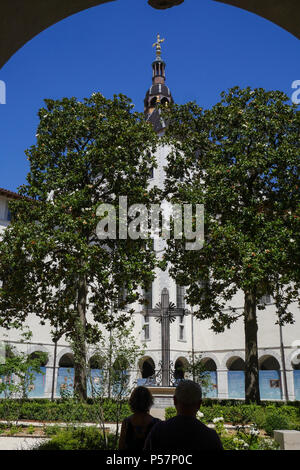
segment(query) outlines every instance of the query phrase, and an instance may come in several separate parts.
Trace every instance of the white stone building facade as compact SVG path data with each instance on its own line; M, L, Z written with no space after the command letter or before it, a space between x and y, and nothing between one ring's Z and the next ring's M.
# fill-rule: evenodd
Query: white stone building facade
M190 360L191 354L197 356L201 354L203 362L210 372L214 387L209 391L208 396L221 399L234 398L243 399L244 335L243 319L238 320L231 329L216 335L210 328L210 320L200 321L194 318L188 305L184 305L184 292L170 277L167 272L157 271L152 287L151 302L153 309L160 301L162 289L168 289L170 301L178 307L185 307L189 314L177 317L170 327L170 359L176 378L181 377L180 367ZM271 298L265 298L266 309L258 312L258 338L261 390L262 399L286 399L293 400L300 399L300 372L296 357L300 357L300 312L296 302L291 308L296 323L282 327L282 344L280 334L280 329L276 322L276 310ZM28 320L28 325L33 334L30 344L21 344L19 332L0 329L0 341L8 342L29 354L40 351L48 353L48 361L44 368L45 373L38 388L30 395L50 398L54 390L54 396L59 396L60 385L59 372L68 368L72 369L72 351L64 337L58 342L55 356L55 347L50 334L50 326L40 326L37 318L33 315ZM161 325L152 317L141 313L142 308L140 304L135 304L135 322L134 333L138 342L146 344L146 353L136 366L136 370L131 373L131 382L143 383L158 372L162 357ZM165 84L165 64L158 55L153 65L153 83L145 98L145 116L153 125L158 134L163 132L164 125L155 106L156 102L172 101L170 90ZM167 162L168 147L160 147L156 155L158 168L154 169L149 184L163 187L165 176L164 168ZM9 191L0 188L0 236L10 222L10 214L8 208L8 201L19 196ZM242 311L244 306L243 293L238 293L231 304ZM161 253L163 246L161 241L155 240L155 249ZM287 391L284 386L285 378L287 385Z

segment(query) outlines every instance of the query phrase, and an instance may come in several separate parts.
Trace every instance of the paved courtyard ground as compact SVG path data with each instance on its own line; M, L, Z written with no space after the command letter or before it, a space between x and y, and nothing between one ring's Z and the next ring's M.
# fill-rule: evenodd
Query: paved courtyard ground
M0 435L0 451L5 450L30 450L37 444L48 440L50 439L38 438L33 438L11 437L1 437Z

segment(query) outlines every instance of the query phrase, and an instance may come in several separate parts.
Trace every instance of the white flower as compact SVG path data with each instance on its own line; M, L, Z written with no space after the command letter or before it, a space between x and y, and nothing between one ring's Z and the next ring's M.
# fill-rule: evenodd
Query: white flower
M259 430L258 430L255 428L251 428L250 431L250 435L254 436L258 436L259 434Z
M200 419L204 417L204 414L202 412L198 411L197 416L198 419Z
M223 417L217 417L213 419L213 423L217 423L225 420L224 419Z

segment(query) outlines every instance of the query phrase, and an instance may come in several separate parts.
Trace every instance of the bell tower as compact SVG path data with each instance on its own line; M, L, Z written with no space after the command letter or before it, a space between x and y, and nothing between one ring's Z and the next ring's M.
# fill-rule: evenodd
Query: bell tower
M169 88L165 84L166 80L166 76L165 72L166 68L166 63L162 60L161 55L161 44L166 40L161 38L159 34L157 36L157 42L153 44L153 47L156 47L156 58L152 65L152 85L146 94L144 102L144 111L146 119L152 122L154 126L155 130L159 131L159 123L160 119L159 114L157 107L159 103L163 104L167 104L173 102L173 99Z

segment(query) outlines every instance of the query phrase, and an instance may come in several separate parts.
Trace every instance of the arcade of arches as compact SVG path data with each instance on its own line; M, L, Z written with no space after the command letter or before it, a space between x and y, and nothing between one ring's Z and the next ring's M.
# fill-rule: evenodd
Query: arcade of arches
M245 364L243 358L237 355L233 355L227 359L225 369L218 366L212 357L202 357L202 363L210 378L210 384L208 389L203 392L205 396L213 398L223 398L244 399L244 376ZM265 354L259 358L259 375L261 399L283 400L283 372L277 358L271 354ZM115 370L120 372L120 367L124 369L132 386L136 385L144 385L153 386L157 385L157 373L160 366L149 356L145 356L138 362L138 370L132 371L126 371L126 358L120 358L114 365ZM55 375L55 396L59 397L63 392L72 390L74 382L74 358L72 352L67 352L58 359ZM51 397L53 374L52 360L48 359L41 364L41 374L36 374L34 383L29 392L29 397ZM289 399L300 400L300 364L291 364L286 370L289 393ZM91 376L95 383L101 384L101 378L103 370L103 362L100 356L95 355L90 358L89 363L91 370ZM178 357L174 364L173 376L175 384L180 380L188 377L185 372L188 362L185 357ZM33 351L30 356L34 359L40 351Z

